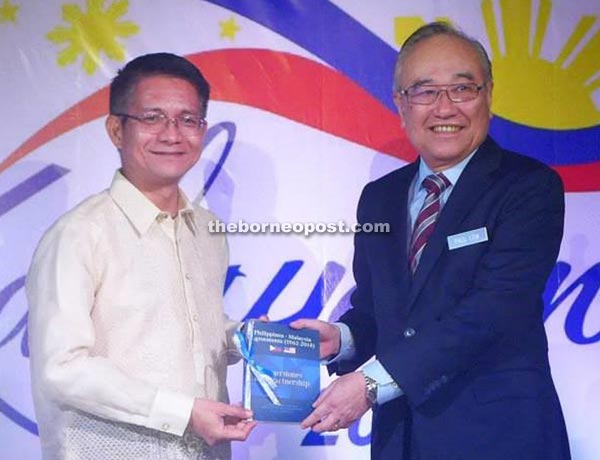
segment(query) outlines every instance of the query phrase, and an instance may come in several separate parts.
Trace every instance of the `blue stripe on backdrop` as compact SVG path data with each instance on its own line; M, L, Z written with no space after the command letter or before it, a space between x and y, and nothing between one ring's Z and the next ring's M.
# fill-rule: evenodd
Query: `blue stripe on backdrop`
M267 27L306 49L352 79L392 111L396 111L392 99L392 79L397 51L335 5L324 0L305 0L298 2L287 0L255 0L251 2L242 2L238 0L206 0L210 3L224 7ZM526 154L550 165L559 166L594 162L600 160L600 126L583 129L561 131L528 127L495 115L491 124L491 134L505 148Z
M236 12L282 35L315 55L356 82L391 110L395 111L392 98L392 77L397 51L370 31L355 19L330 2L321 0L303 0L302 2L262 0L245 1L233 0L206 0L210 2Z

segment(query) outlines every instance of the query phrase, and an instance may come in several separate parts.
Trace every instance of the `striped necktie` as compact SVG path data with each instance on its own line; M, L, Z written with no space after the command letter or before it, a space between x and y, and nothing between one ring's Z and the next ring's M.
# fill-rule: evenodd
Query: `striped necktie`
M426 198L414 224L408 259L409 263L409 267L412 274L416 272L420 259L428 239L433 232L438 217L441 209L441 204L440 199L442 192L452 184L442 173L428 175L422 182L423 187L427 190Z

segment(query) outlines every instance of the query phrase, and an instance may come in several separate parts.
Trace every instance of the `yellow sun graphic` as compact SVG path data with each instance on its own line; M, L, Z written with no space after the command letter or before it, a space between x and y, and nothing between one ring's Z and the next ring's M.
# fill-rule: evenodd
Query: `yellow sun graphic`
M85 14L77 4L63 4L62 9L62 16L64 21L70 24L70 27L57 26L46 35L49 40L57 44L68 43L67 47L58 54L57 63L61 66L72 64L79 56L83 55L82 67L89 74L93 74L101 63L100 53L104 52L107 57L114 60L121 61L125 59L124 47L117 41L117 37L127 37L138 33L140 27L129 21L119 22L119 18L127 12L129 4L128 0L117 0L113 2L103 11L104 0L87 0L87 10Z
M536 127L563 129L571 129L592 126L600 123L600 110L595 106L592 93L600 87L600 59L600 31L596 32L567 65L565 64L596 21L597 17L583 16L554 61L548 61L540 56L552 8L551 0L540 0L537 12L532 11L532 0L500 0L506 54L501 55L497 33L498 28L491 0L483 0L482 11L490 43L495 77L494 100L493 104L494 112L503 117ZM530 30L532 14L536 14L534 30Z
M16 23L17 13L20 7L16 5L11 4L9 0L4 0L0 8L0 23L9 22Z
M494 11L493 0L482 0L482 13L490 45L494 76L493 112L504 118L534 127L553 129L574 129L598 125L600 121L600 110L594 103L593 92L600 88L600 30L584 43L586 37L599 18L592 16L584 16L565 42L556 60L551 61L542 57L541 52L552 10L552 0L539 0L536 10L532 0L499 0L505 53L501 53L498 22ZM399 46L409 34L426 22L420 17L407 17L394 19L396 41ZM535 18L533 31L531 25Z

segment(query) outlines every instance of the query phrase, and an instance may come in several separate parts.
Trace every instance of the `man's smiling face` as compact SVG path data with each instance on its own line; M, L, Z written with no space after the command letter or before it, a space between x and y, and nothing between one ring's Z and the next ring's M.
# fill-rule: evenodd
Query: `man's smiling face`
M411 142L421 157L433 171L439 171L457 164L479 146L487 136L491 114L491 98L492 82L486 82L484 70L478 53L467 41L448 35L437 35L422 40L412 48L403 60L400 77L400 88L405 89L418 85L446 85L460 83L468 83L485 84L475 99L469 101L456 103L451 101L445 92L441 92L435 102L430 105L411 104L405 95L395 92L394 99L402 119L403 125Z
M139 121L129 118L124 120L112 114L108 123L109 136L121 154L123 174L141 191L151 191L167 186L176 185L183 176L199 159L202 139L205 133L205 126L200 127L196 133L184 135L173 122L169 122L157 133L150 133ZM184 79L163 75L142 78L136 85L128 105L128 114L139 116L150 113L163 113L172 119L185 114L203 117L199 96L193 85Z

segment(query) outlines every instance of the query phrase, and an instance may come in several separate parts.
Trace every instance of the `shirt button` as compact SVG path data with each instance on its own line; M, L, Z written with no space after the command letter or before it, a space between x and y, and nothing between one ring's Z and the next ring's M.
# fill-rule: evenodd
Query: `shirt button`
M162 429L165 431L169 430L170 426L168 423L165 423L162 425Z
M193 321L197 322L199 318L198 319L198 315L194 314L192 318L193 320Z
M192 278L191 274L187 273L186 272L185 277L187 280L191 280Z
M405 338L409 338L413 337L416 333L416 331L412 328L409 327L404 330L403 334Z

